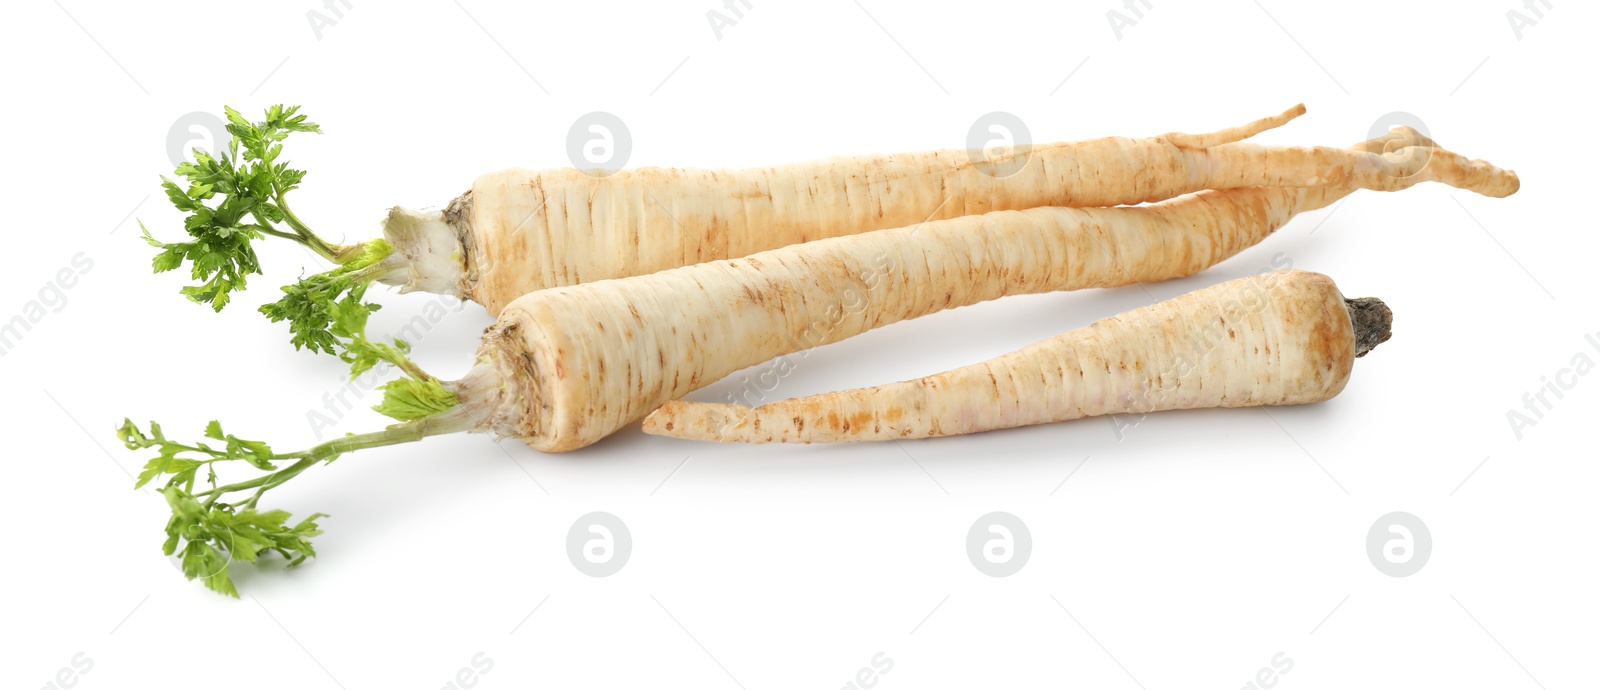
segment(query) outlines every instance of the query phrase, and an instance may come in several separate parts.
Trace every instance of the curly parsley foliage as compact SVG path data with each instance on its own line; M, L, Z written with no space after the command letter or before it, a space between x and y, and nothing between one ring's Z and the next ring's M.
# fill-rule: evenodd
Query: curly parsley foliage
M316 521L324 515L316 513L290 526L289 513L280 510L260 511L255 507L264 492L283 483L318 461L330 462L341 453L329 450L276 455L266 443L242 439L224 432L218 421L208 423L204 437L220 442L220 448L204 442L185 444L167 439L158 423L151 422L148 434L127 419L118 430L118 437L129 450L156 449L159 455L149 460L137 478L136 489L164 475L167 479L160 490L172 512L162 549L166 556L180 556L183 573L190 579L200 579L209 589L238 598L229 570L232 562L256 562L261 553L276 552L293 566L316 554L309 539L322 533ZM215 464L237 460L270 473L253 480L219 487ZM256 489L248 498L230 504L219 500L231 492ZM195 486L202 468L210 488L197 492ZM298 461L280 468L276 463L289 460Z
M372 280L392 268L385 260L393 250L384 240L372 240L361 257L328 272L307 277L283 289L285 296L277 302L261 306L261 312L274 322L288 321L292 335L291 340L295 347L336 355L351 366L352 378L383 362L392 364L417 381L437 383L437 379L424 372L409 360L410 344L396 337L387 343L372 340L366 333L369 317L382 306L365 300L364 295Z
M277 302L264 305L259 310L274 322L288 321L292 335L291 342L296 348L343 356L353 347L348 341L358 340L365 341L365 326L370 314L382 308L378 304L364 301L364 295L372 280L389 268L382 261L392 253L392 248L385 240L378 239L367 242L361 255L330 271L306 277L294 284L283 287L284 297ZM352 373L358 374L372 365L368 365Z
M252 124L233 108L225 108L231 140L226 150L214 156L196 148L193 153L196 162L179 164L175 173L188 183L186 187L163 176L161 184L170 202L186 214L184 226L191 239L183 242L161 242L140 223L145 241L159 249L151 264L156 273L174 270L188 263L194 284L180 290L188 298L219 311L227 305L234 291L246 288L248 275L262 272L253 242L269 235L299 242L338 265L332 270L310 276L283 288L285 295L279 302L262 306L261 312L275 322L288 321L295 348L336 355L352 366L352 377L386 361L418 380L434 380L405 358L410 346L402 340L375 342L365 336L367 320L380 306L363 298L371 282L396 268L393 247L381 238L345 247L328 243L315 234L289 208L285 195L297 188L306 174L280 160L285 139L295 132L321 132L297 107L273 106L265 111L264 120Z
M284 139L295 132L321 132L296 106L275 105L265 111L265 120L253 124L232 108L225 108L231 140L227 149L214 156L197 148L193 150L194 162L183 162L174 172L188 183L186 188L163 175L161 184L171 204L186 214L184 228L191 239L181 242L159 242L141 222L144 240L160 250L151 262L156 273L174 270L188 262L194 283L180 291L191 300L219 311L229 302L231 292L247 288L247 275L262 273L253 242L269 235L301 243L336 264L348 260L360 248L330 244L313 233L290 209L284 197L298 186L306 174L280 161Z
M363 300L370 282L395 269L392 246L380 239L345 247L327 243L312 232L289 208L284 196L298 187L305 174L279 161L288 134L321 131L294 107L272 106L261 122L251 123L230 107L226 109L232 140L226 150L214 156L196 148L195 162L178 165L176 173L188 186L163 177L162 186L170 202L184 213L188 242L160 242L142 225L144 239L159 250L151 265L158 274L189 264L194 284L181 290L190 299L221 311L234 291L246 288L247 275L262 273L253 242L269 235L301 243L339 266L283 288L285 297L260 309L273 321L288 321L295 347L333 354L350 364L353 377L385 361L400 369L407 377L385 383L383 401L372 409L402 422L381 431L329 440L306 450L279 454L265 443L226 434L216 420L206 426L205 441L187 444L169 440L155 421L145 431L128 419L116 430L128 450L155 450L136 480L136 488L164 478L160 490L171 510L162 552L180 558L184 574L219 593L239 597L229 572L234 562L256 562L261 555L274 551L295 566L315 555L310 539L320 534L318 513L291 525L287 511L256 509L263 494L319 463L331 462L345 453L470 429L454 390L408 360L409 344L397 337L389 343L371 341L365 334L369 318L380 306ZM252 479L219 485L217 464L246 465L262 473ZM228 503L241 491L249 494ZM195 488L203 476L206 488Z
M459 409L455 390L418 368L407 356L411 346L397 337L388 343L372 341L365 333L370 315L381 307L364 299L369 283L395 269L392 246L380 239L349 246L331 245L317 236L289 209L284 196L298 186L305 174L280 161L282 142L290 133L321 131L294 107L272 106L262 122L252 123L228 107L229 149L215 156L195 149L195 162L178 165L175 173L187 182L186 188L163 176L162 186L171 204L184 213L188 242L160 242L141 224L146 241L160 250L151 264L158 274L189 264L194 283L181 293L220 312L235 290L245 289L247 275L262 273L253 242L269 235L302 243L339 266L283 288L285 297L260 309L272 322L288 321L294 346L336 355L351 366L352 378L383 362L394 365L407 376L382 385L384 400L372 409L402 422L381 431L329 440L306 450L279 454L265 443L226 434L216 420L206 426L205 441L187 444L169 440L155 421L145 430L126 419L116 432L128 450L156 450L136 479L136 488L164 478L160 490L171 510L162 552L180 558L184 574L219 593L239 597L228 571L234 562L252 562L273 551L295 566L316 555L310 540L321 533L317 513L291 525L287 511L256 509L262 495L319 463L328 463L348 452L468 429L472 426ZM237 483L218 484L217 464L247 465L263 474ZM242 491L248 496L226 502ZM206 488L196 489L203 476Z
M376 409L404 422L381 431L332 439L302 451L279 454L264 442L243 439L225 432L218 421L208 423L204 437L218 443L181 443L166 438L160 425L151 421L146 432L128 419L117 429L118 438L129 450L156 450L136 479L136 489L164 477L160 490L171 511L162 552L179 558L186 578L200 580L211 590L238 598L229 570L235 562L256 563L263 554L278 553L291 568L316 555L310 539L322 533L317 521L327 515L316 513L291 525L289 512L256 508L264 493L283 484L319 463L330 463L347 452L414 441L433 435L470 429L471 421L456 408L456 395L439 382L402 379L386 386L385 402ZM228 484L218 484L217 464L239 462L264 472L252 479ZM207 488L196 490L203 470Z

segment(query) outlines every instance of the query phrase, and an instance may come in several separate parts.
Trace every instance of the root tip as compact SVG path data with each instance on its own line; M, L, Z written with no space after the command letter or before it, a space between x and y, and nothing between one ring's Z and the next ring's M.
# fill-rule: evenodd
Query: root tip
M1505 192L1502 198L1513 195L1520 190L1520 178L1513 170L1505 170L1504 173L1507 180Z
M672 414L671 407L678 404L676 400L664 404L644 417L641 423L642 431L648 434L657 435L664 435L672 426L670 419Z
M1365 298L1345 299L1346 307L1350 315L1355 335L1355 357L1362 357L1380 344L1390 339L1393 317L1392 310L1380 299L1369 297Z

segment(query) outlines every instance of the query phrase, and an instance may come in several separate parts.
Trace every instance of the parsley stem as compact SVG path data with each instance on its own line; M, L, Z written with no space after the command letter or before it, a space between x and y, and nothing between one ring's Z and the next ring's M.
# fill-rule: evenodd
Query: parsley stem
M254 479L223 486L193 494L197 497L205 496L209 497L205 504L208 507L223 495L237 491L253 488L260 487L258 495L268 489L281 484L294 477L317 462L313 459L307 458L269 474L258 477Z
M297 459L294 463L268 474L248 480L226 485L195 493L195 497L207 497L206 506L210 505L223 496L238 491L260 488L256 495L247 502L251 505L267 490L280 485L321 461L330 461L345 453L364 449L418 441L429 436L461 432L472 428L473 422L463 407L458 406L417 420L391 426L380 431L342 437L323 442L303 451L274 455L274 460Z
M469 431L475 425L464 407L457 406L440 412L408 422L393 425L381 431L343 437L324 442L305 451L305 458L313 460L330 459L342 454L359 450L418 441L430 436Z
M302 221L298 218L287 204L284 195L280 194L274 200L282 212L286 223L295 231L301 243L335 264L342 264L360 256L360 244L347 246L331 244L318 236Z
M300 238L298 235L287 233L268 227L263 227L259 230L267 235L300 242Z
M406 374L420 381L427 382L437 382L438 379L424 371L407 357L402 355L397 357L394 363Z

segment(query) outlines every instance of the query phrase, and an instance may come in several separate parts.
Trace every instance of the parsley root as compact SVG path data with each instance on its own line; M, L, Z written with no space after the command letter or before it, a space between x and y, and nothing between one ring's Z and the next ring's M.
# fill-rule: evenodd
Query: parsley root
M922 315L1011 295L1152 282L1192 275L1262 240L1300 212L1323 207L1352 192L1350 187L1254 187L1203 192L1146 206L1105 208L1044 207L932 221L920 225L809 242L729 260L709 262L648 275L535 291L510 303L484 337L478 366L461 382L463 399L471 397L490 415L483 428L518 437L540 451L566 451L586 446L673 400L747 366ZM1515 177L1435 148L1427 161L1428 174L1396 179L1384 188L1397 189L1429 179L1462 179L1478 175L1487 187L1511 185ZM1401 132L1357 145L1358 150L1382 145Z
M1040 207L932 220L900 228L850 234L642 275L540 289L508 302L485 334L472 367L460 381L440 381L410 362L404 342L374 343L364 333L372 306L361 301L369 281L385 276L395 255L377 243L330 249L342 266L291 288L279 315L295 324L297 340L337 351L357 372L387 361L405 376L386 384L378 411L401 422L381 431L338 439L290 454L225 433L215 421L204 432L213 444L171 442L153 422L147 432L126 421L118 432L128 449L157 451L138 478L140 485L158 480L172 510L164 551L182 555L185 574L220 592L237 596L228 573L229 564L273 551L296 563L311 555L317 515L290 526L287 513L257 509L262 494L344 453L464 431L516 436L535 449L556 453L586 447L663 405L744 367L906 319L1010 295L1133 284L1193 275L1262 240L1300 212L1323 207L1360 188L1396 190L1430 180L1495 194L1514 191L1516 175L1451 153L1402 130L1344 150L1280 149L1275 155L1295 161L1301 177L1239 167L1234 178L1202 177L1209 183L1260 175L1318 186L1237 186L1134 207L1094 208ZM1176 137L1151 148L1198 156L1180 177L1218 161L1206 158L1219 150L1246 162L1259 147L1231 143L1200 150L1181 147L1233 134ZM261 189L270 192L294 176L275 166L275 146L262 157ZM252 479L222 484L214 471L218 464L252 467L264 473ZM265 201L278 211L261 211L262 218L289 217L281 203Z
M1185 409L1300 404L1328 400L1345 388L1354 360L1389 338L1390 310L1376 299L1346 300L1326 275L1290 269L1225 282L1093 323L985 362L910 381L779 401L752 408L742 405L670 401L644 419L645 432L684 439L755 443L817 443L889 440L957 435L1103 415Z
M1258 242L1301 211L1323 207L1349 193L1333 189L1264 187L1205 192L1149 206L1082 209L1047 207L933 221L920 226L836 238L643 276L537 291L510 303L484 337L479 365L464 379L462 395L491 407L489 427L544 451L574 450L594 442L658 407L738 370L792 352L832 342L894 322L1011 295L1151 282L1192 275Z
M1130 284L1192 275L1261 240L1297 213L1330 204L1349 192L1324 188L1261 187L1207 192L1142 207L1076 209L1049 207L927 222L917 226L830 239L647 275L537 291L510 303L484 337L474 366L460 381L442 382L415 369L403 351L374 345L373 356L395 364L408 376L386 383L379 411L403 422L383 431L337 439L303 451L279 454L264 443L227 436L215 422L205 432L223 448L170 441L153 422L148 433L126 420L118 434L130 450L156 449L139 478L140 485L165 476L161 489L173 511L164 551L184 554L186 573L215 590L236 596L226 570L236 549L274 549L294 561L307 554L315 521L302 532L284 533L286 516L274 515L278 528L262 530L255 511L260 494L346 452L466 430L516 436L541 451L567 451L589 445L662 405L746 366L916 316L1014 294ZM265 473L245 482L221 484L213 471L219 463L254 466ZM195 488L200 475L210 488Z
M1324 186L1392 190L1415 183L1414 174L1493 197L1515 192L1516 176L1462 159L1428 165L1428 156L1382 156L1384 150L1254 145L1240 140L1285 123L1304 112L1301 105L1280 115L1205 136L1175 133L1138 140L1118 137L1020 147L986 163L973 163L968 151L950 150L883 156L840 157L770 168L718 171L641 168L598 177L573 169L499 171L485 175L442 212L416 213L395 208L386 222L385 235L408 260L405 287L470 297L496 315L512 300L535 290L649 273L714 260L736 258L803 242L994 211L1050 206L1091 207L1155 202L1202 190L1257 186ZM997 178L987 166L1023 158L1015 174Z
M628 169L604 177L572 169L501 171L484 175L442 211L416 212L394 208L384 222L384 238L344 246L324 240L292 211L286 198L306 174L282 162L282 141L291 133L321 131L294 107L274 106L255 124L228 108L229 149L214 156L196 150L196 161L177 168L189 187L163 180L168 199L185 213L190 241L166 243L145 235L160 250L153 264L158 273L189 263L194 284L184 294L219 311L250 274L262 271L251 242L268 236L297 241L339 267L286 287L283 299L261 309L271 320L289 322L294 346L359 359L340 320L378 309L362 297L371 282L470 298L497 315L509 302L534 290L644 274L712 260L735 258L792 244L993 211L1049 206L1108 206L1159 201L1202 190L1268 185L1396 190L1423 181L1437 181L1490 196L1511 195L1519 185L1514 174L1443 151L1410 130L1368 148L1261 146L1241 141L1304 114L1304 107L1210 134L1171 133L1137 140L1120 137L1016 147L993 154L956 150L837 158L747 170Z

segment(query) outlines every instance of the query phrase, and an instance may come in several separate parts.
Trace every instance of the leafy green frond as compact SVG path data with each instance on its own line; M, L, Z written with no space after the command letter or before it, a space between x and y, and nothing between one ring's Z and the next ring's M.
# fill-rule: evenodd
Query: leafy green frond
M395 397L409 407L411 415L405 422L371 434L349 435L292 453L276 453L265 442L243 439L225 432L220 423L212 420L205 428L204 437L220 444L201 442L187 444L167 439L160 425L151 421L147 432L126 418L117 431L118 439L130 450L155 450L157 455L149 460L137 478L136 488L165 477L159 490L171 510L162 553L179 557L184 574L218 593L239 597L229 572L235 562L257 563L261 555L272 551L285 559L291 568L316 555L310 539L322 533L317 521L326 516L318 512L290 525L290 514L281 510L259 510L256 505L265 492L283 484L318 463L328 464L342 455L356 450L419 440L430 435L460 431L471 426L459 412L430 417L455 407L455 397L437 383L417 383ZM264 471L254 478L220 486L215 465L236 462ZM199 472L203 467L208 488L196 490ZM222 499L247 491L248 497L230 502Z
M265 442L246 440L225 432L218 421L208 423L204 437L223 443L220 449L206 443L185 444L166 439L159 425L152 422L148 434L128 419L118 430L118 437L129 450L156 449L158 455L148 461L135 482L139 488L164 475L167 479L160 490L172 511L162 552L169 556L181 553L181 567L188 578L201 580L210 589L234 597L239 596L227 572L232 561L254 562L262 551L273 550L295 564L314 554L309 539L319 533L315 515L293 526L286 526L290 514L279 510L259 512L254 507L261 493L282 480L261 482L259 491L249 500L236 504L218 503L217 476L213 466L218 462L240 461L279 477L284 471L275 464L298 456L277 456ZM211 491L196 493L197 472L204 467Z
M378 304L364 301L364 295L371 282L385 267L380 263L392 253L392 247L383 239L369 241L359 257L330 271L306 277L294 284L281 288L286 295L277 302L264 305L259 310L274 322L289 321L292 344L297 348L337 355L353 366L353 377L380 361L394 361L405 354L403 348L396 352L379 352L366 340L365 329L370 314L382 308Z
M316 513L292 525L287 524L290 514L280 509L262 512L250 508L238 509L226 504L205 505L192 494L178 486L170 486L161 490L173 512L166 529L167 539L163 544L163 552L169 556L181 553L182 572L190 579L199 579L208 589L236 598L240 597L229 573L233 562L255 563L263 552L277 552L291 568L316 554L310 539L322 533L316 520L325 515Z
M174 171L188 186L163 176L161 186L170 203L185 214L184 228L190 239L178 243L156 240L141 222L145 240L159 249L152 266L156 273L174 270L189 261L193 283L180 291L192 301L207 304L219 312L230 300L230 293L247 288L247 276L262 273L253 242L269 234L297 241L332 261L341 261L350 251L317 238L288 208L284 196L302 181L306 172L289 168L287 161L280 161L283 139L294 132L320 132L320 128L298 112L298 107L274 106L266 110L263 122L251 123L232 108L226 108L228 123L225 128L233 135L229 148L214 155L194 148L194 162L180 163Z
M351 366L353 377L384 361L395 365L414 378L431 379L406 358L410 346L397 339L389 343L373 342L365 334L367 320L380 306L364 299L369 284L392 269L393 246L380 238L350 246L337 246L321 240L291 211L285 195L298 187L305 174L282 161L283 141L294 132L321 132L296 106L276 105L266 109L263 120L253 123L232 107L225 108L230 142L227 149L214 155L196 148L193 161L177 165L175 181L163 176L162 189L172 205L186 214L184 224L189 240L178 242L160 241L140 222L143 239L158 250L151 263L154 273L170 272L188 264L193 283L180 289L184 296L220 311L229 303L233 292L247 288L248 275L263 273L253 242L269 236L294 240L312 249L337 265L331 270L309 276L283 288L283 298L259 310L274 322L287 321L295 348L336 355Z
M261 312L274 322L288 321L291 333L291 342L298 349L303 348L335 355L350 365L352 378L383 362L396 366L409 376L420 381L434 381L433 377L425 373L407 358L411 345L396 337L387 343L374 341L366 335L368 318L382 306L363 300L366 290L374 279L391 268L384 260L394 252L388 243L380 239L368 242L361 256L332 270L304 278L292 285L282 287L285 296L277 302L261 306Z
M457 395L436 380L423 381L405 378L388 382L380 387L384 394L382 401L371 409L402 422L417 420L451 408L458 404Z
M306 348L312 351L338 355L342 348L334 330L337 324L359 318L364 322L366 316L381 308L378 304L365 302L363 298L368 285L365 281L353 280L338 269L331 272L313 275L281 288L286 295L277 302L263 305L259 310L274 322L288 321L291 333L291 342L297 349Z

